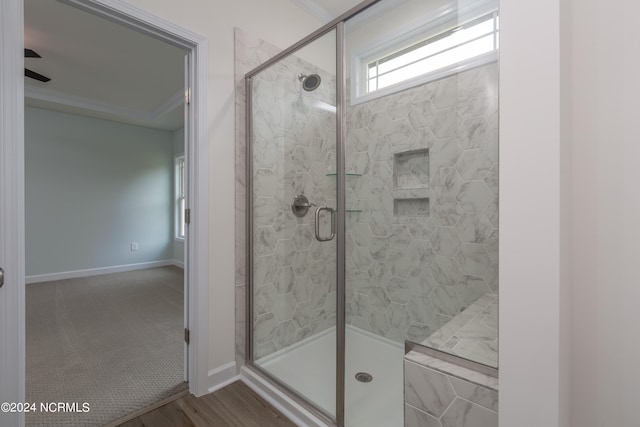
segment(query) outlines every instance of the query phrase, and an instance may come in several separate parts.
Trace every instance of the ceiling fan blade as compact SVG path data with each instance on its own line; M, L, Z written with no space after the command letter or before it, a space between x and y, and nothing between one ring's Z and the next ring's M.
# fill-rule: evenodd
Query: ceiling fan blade
M25 59L26 58L41 58L41 56L33 50L31 49L26 49L25 47L24 52Z
M25 76L42 82L47 82L51 80L51 79L47 77L33 71L25 68Z

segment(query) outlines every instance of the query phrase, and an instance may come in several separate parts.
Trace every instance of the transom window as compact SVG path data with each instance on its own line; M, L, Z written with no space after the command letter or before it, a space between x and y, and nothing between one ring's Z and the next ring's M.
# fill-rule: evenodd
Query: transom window
M421 75L453 65L458 64L487 53L498 51L498 38L499 22L497 10L495 11L439 34L375 60L367 64L367 92L372 92Z
M387 29L387 36L382 36L372 45L355 48L352 66L351 104L356 104L400 91L495 61L498 57L499 41L499 18L496 0L478 0L461 8L455 3L448 4L419 19L407 28L395 28L391 24Z

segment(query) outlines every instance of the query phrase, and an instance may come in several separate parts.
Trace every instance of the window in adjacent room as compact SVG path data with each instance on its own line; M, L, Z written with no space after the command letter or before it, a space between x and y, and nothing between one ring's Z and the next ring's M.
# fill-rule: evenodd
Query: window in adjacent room
M176 211L175 214L176 222L175 227L176 231L175 235L176 239L184 239L185 235L185 160L184 156L177 156L175 163L175 207Z

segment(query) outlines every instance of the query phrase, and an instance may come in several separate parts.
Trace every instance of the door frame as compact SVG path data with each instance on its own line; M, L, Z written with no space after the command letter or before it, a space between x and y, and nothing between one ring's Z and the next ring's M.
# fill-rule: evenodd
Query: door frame
M23 71L24 63L22 48L24 44L23 27L23 7L22 0L1 0L0 5L0 95L0 265L5 271L4 285L0 290L0 375L2 379L0 386L0 402L25 402L25 313L24 198L24 83ZM24 413L7 413L0 411L0 424L24 426Z
M0 367L1 373L14 372L0 387L1 401L25 401L25 311L24 288L25 279L24 188L24 61L22 52L24 27L23 0L2 0L0 7L0 67L3 77L0 81L0 198L0 259L6 271L5 285L0 291ZM191 89L190 118L185 124L189 137L185 142L185 154L188 164L188 184L187 205L192 211L187 243L185 273L189 286L188 302L189 306L188 325L190 332L190 348L188 362L190 391L199 396L207 393L209 348L208 319L208 145L207 114L208 42L206 38L119 0L60 0L67 4L186 50L189 56ZM14 417L5 419L12 425L24 426L24 415L7 414ZM0 413L0 419L4 423L6 414Z

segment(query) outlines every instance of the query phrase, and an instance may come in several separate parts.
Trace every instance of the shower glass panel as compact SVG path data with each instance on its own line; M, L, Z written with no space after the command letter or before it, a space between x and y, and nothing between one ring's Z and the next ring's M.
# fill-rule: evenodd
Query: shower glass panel
M342 22L336 21L291 48L247 75L249 109L248 178L248 257L250 277L249 365L342 427L403 427L403 359L406 343L429 348L429 353L481 371L497 368L498 218L498 78L499 14L497 0L382 0L364 2Z
M259 72L250 79L249 93L252 107L250 137L251 198L250 203L252 238L250 253L252 277L252 310L251 351L252 361L274 380L313 404L326 415L335 420L336 406L336 213L336 35L333 30Z
M345 161L346 175L346 343L345 426L403 426L403 360L405 340L497 368L498 176L498 79L497 69L498 27L497 1L453 1L383 0L345 22L347 82Z

